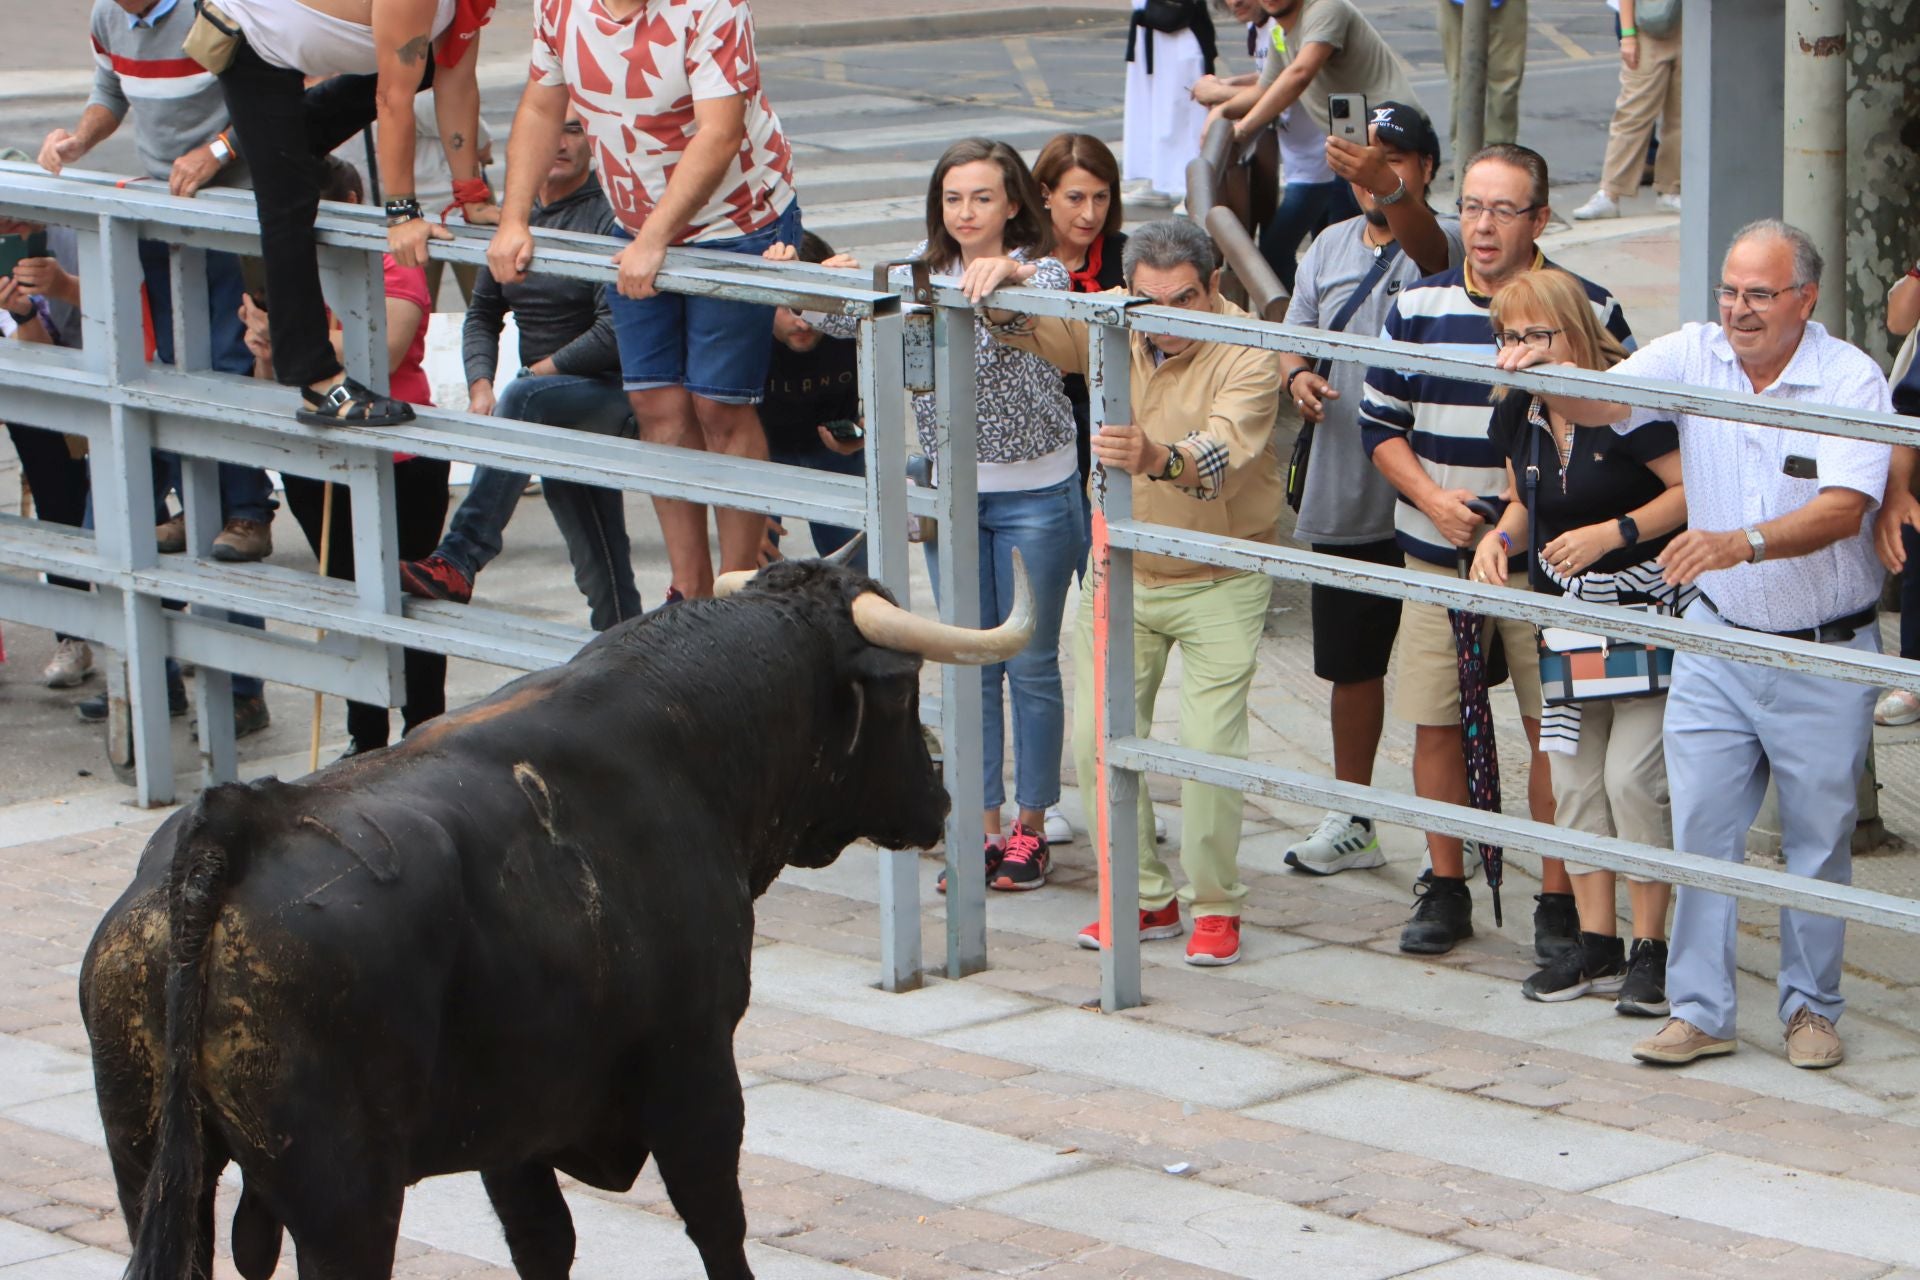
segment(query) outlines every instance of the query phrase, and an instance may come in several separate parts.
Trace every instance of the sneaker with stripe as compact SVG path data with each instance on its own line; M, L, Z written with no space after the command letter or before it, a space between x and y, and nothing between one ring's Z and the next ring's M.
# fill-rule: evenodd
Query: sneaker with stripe
M1344 813L1331 812L1307 838L1289 847L1284 854L1286 864L1299 871L1322 876L1335 874L1344 870L1373 868L1385 865L1386 861L1373 828Z
M997 869L989 878L989 887L1001 891L1022 891L1036 889L1045 885L1050 867L1049 842L1043 834L1033 831L1016 821L1007 837L1003 856Z

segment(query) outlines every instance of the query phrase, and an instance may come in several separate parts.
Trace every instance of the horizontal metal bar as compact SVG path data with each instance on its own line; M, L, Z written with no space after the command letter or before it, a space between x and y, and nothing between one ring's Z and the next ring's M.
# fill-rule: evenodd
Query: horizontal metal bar
M1119 766L1249 792L1288 802L1352 814L1562 859L1572 863L1913 933L1920 933L1920 902L1883 893L1621 840L1571 831L1551 825L1257 763L1221 757L1172 744L1129 736L1111 742L1108 759Z
M15 517L0 517L0 562L31 571L58 574L108 588L263 617L273 621L461 657L522 670L538 670L567 661L592 633L473 605L460 606L405 598L405 616L367 612L351 583L265 563L225 564L172 555L152 569L127 570L110 563L97 551L90 535Z
M67 170L58 178L23 162L0 162L0 213L36 220L62 214L89 222L103 214L140 222L140 234L172 242L184 232L199 246L258 253L258 225L252 198L244 193L210 192L196 198L173 198L163 184L136 182L119 187L124 178L95 171ZM691 295L720 296L769 305L790 305L857 316L894 313L901 304L896 294L872 290L871 282L844 283L815 269L790 272L784 265L711 251L671 250L657 280L662 290ZM535 239L541 272L606 284L618 279L610 258L624 243L614 238L540 232ZM377 253L386 249L387 232L379 209L323 201L315 221L316 243ZM436 241L431 252L443 260L483 264L491 230L459 227L451 241ZM247 237L242 243L225 240L210 244L192 233Z
M1489 362L1442 354L1425 346L1240 317L1143 304L1130 307L1125 324L1135 333L1168 335L1362 363L1412 373L1430 373L1488 385L1592 399L1844 437L1920 446L1920 422L1899 415L1820 406L1743 393L1710 392L1686 385L1561 366L1544 366L1518 373L1502 372ZM1007 302L994 294L993 305L1016 310L1023 299L1006 290Z
M1571 629L1865 684L1891 684L1909 687L1920 684L1920 662L1729 627L1718 627L1635 610L1356 561L1344 557L1178 529L1129 519L1109 522L1112 545L1221 567L1261 573L1277 578L1370 593Z

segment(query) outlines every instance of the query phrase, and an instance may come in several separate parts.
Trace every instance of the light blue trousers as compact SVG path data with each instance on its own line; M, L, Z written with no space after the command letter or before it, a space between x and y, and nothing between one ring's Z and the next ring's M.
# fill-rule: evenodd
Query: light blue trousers
M1744 861L1748 832L1761 807L1770 775L1778 787L1785 863L1789 873L1842 884L1851 882L1851 839L1857 816L1857 785L1869 749L1876 688L1695 654L1677 653L1663 731L1676 849L1734 862ZM1667 976L1672 1013L1713 1036L1732 1039L1736 1029L1736 899L1684 886L1677 893ZM1784 1023L1802 1006L1835 1021L1845 1007L1840 992L1845 921L1793 909L1780 910L1779 1016ZM1859 631L1844 647L1879 652L1877 629ZM1720 621L1703 603L1693 606L1687 619L1712 626Z

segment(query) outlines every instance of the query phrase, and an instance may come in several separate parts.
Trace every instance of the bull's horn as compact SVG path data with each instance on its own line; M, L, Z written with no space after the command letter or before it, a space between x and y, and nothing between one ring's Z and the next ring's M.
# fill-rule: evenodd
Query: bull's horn
M848 566L863 544L866 536L864 531L859 531L839 548L825 557L821 557L822 562L839 567Z
M757 575L758 570L742 570L721 573L715 579L712 592L714 599L722 598L732 595L740 590Z
M1021 552L1013 550L1014 599L1007 619L995 628L979 630L955 626L916 616L872 592L862 593L852 604L853 619L864 638L876 646L919 654L932 661L960 665L982 666L1007 660L1023 651L1031 638L1034 626L1033 602Z

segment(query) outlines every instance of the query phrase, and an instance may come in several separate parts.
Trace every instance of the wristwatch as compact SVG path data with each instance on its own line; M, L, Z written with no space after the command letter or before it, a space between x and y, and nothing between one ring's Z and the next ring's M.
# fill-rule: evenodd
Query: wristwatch
M1168 458L1161 472L1152 478L1167 481L1176 481L1185 472L1186 460L1184 455L1177 447L1167 446Z
M1406 199L1410 191L1402 178L1395 191L1385 196L1375 196L1376 207L1387 207L1395 205Z
M1764 561L1766 554L1766 542L1764 537L1757 527L1747 527L1742 531L1751 548L1751 553L1750 563L1757 565Z
M1636 545L1640 537L1640 533L1636 521L1630 515L1620 517L1617 521L1617 526L1623 541L1624 546L1630 547Z
M225 134L221 132L208 145L210 153L217 164L224 166L232 159L235 153Z

